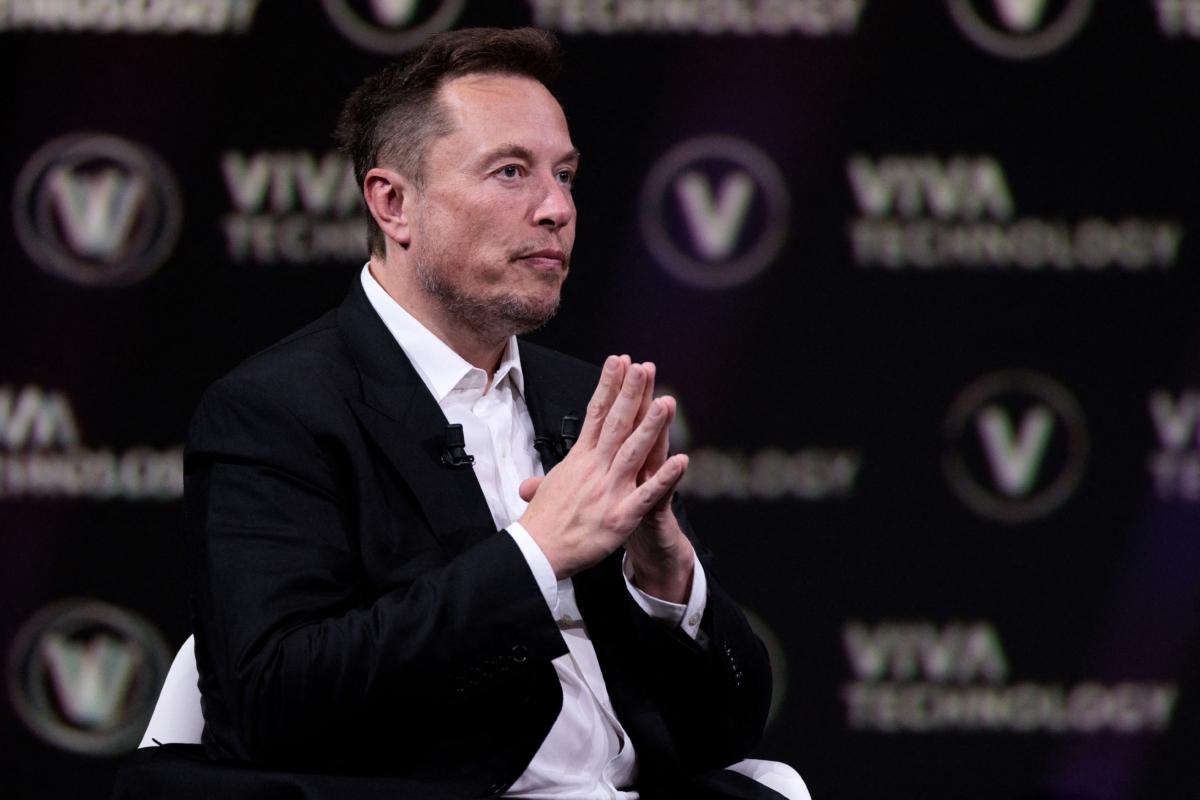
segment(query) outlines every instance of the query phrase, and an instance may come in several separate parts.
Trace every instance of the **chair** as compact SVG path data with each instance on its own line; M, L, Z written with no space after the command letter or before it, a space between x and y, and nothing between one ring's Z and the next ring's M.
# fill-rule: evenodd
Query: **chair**
M139 749L169 744L200 744L204 723L201 707L193 636L189 636L178 652L169 670L141 743ZM784 763L754 759L747 759L725 768L752 779L776 791L788 800L812 800L803 780L795 770Z
M189 636L181 647L171 665L138 749L171 743L200 743L204 727L198 684L199 679L194 649L194 636Z

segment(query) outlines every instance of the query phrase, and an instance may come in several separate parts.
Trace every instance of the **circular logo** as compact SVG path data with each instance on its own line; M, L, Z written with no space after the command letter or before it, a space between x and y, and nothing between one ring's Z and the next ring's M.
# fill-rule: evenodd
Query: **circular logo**
M1063 46L1081 30L1091 12L1092 0L952 0L948 0L949 12L960 30L978 46L995 55L1015 59L1028 59L1046 55Z
M989 374L968 385L952 403L944 425L946 445L943 464L951 488L969 508L987 519L1014 525L1042 517L1057 509L1071 496L1082 478L1089 447L1085 418L1076 400L1064 386L1043 375L1028 371L1014 370Z
M664 154L652 168L643 187L641 198L641 218L643 233L650 252L666 271L682 282L698 288L717 289L733 287L749 281L770 265L782 248L788 229L789 199L785 181L775 163L758 148L744 140L721 134L685 140Z
M162 636L150 622L132 612L94 599L63 600L40 611L21 628L12 645L9 668L9 691L14 709L30 730L46 741L64 749L92 755L113 755L135 748L149 720L172 657Z
M348 39L365 50L386 55L394 55L416 47L429 35L449 29L463 10L466 0L440 0L433 2L418 0L322 0L325 10L335 27Z
M15 186L13 204L17 237L32 260L51 274L84 285L127 285L147 277L165 262L177 242L182 220L182 203L177 183L163 161L147 148L124 139L100 134L76 134L52 140L34 153L19 173Z

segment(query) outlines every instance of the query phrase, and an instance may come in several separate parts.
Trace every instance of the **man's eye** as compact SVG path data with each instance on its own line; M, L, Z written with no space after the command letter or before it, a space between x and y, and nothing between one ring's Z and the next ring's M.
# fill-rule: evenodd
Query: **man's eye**
M562 170L557 173L557 177L560 183L568 187L573 186L575 179L575 173L570 170Z
M520 168L515 165L508 165L503 167L499 170L499 174L506 178L515 178L520 176Z

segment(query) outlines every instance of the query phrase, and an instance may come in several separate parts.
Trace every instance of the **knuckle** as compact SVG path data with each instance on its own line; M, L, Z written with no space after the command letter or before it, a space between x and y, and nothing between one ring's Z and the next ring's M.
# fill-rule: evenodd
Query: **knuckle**
M602 515L602 523L605 528L611 530L621 530L623 526L624 516L618 509L610 509Z

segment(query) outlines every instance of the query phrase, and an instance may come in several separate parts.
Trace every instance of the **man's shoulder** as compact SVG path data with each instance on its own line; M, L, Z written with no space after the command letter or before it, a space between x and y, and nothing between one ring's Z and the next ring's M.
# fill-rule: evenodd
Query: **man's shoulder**
M255 397L300 411L306 406L343 395L356 384L354 362L339 331L337 312L333 310L246 359L213 383L205 394L206 399L241 397Z

